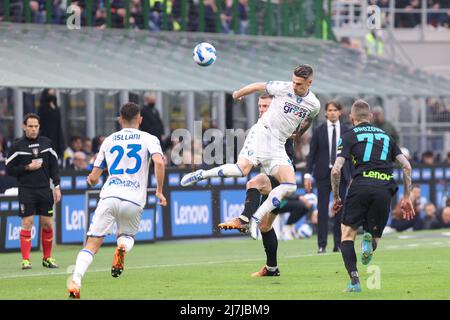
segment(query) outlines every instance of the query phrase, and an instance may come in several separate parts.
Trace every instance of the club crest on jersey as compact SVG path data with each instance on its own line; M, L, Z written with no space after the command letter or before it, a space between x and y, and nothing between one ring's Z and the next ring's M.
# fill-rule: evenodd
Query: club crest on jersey
M32 148L32 152L35 157L37 157L39 153L39 149L37 148Z
M301 97L297 96L296 99L297 97L297 103L301 104L299 103L301 103L303 99Z

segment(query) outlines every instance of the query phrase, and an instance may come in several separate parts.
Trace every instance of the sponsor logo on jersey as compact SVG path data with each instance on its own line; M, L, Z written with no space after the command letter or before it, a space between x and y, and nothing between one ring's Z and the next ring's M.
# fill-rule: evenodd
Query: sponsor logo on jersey
M108 183L108 186L114 185L117 186L126 187L130 188L135 189L135 190L140 188L140 184L138 181L128 180L123 180L119 178L115 177L113 179L112 177Z
M305 109L294 104L287 102L286 101L283 109L285 114L291 113L298 117L303 118L305 118L308 113L308 110Z
M363 177L368 178L373 178L378 180L387 181L391 180L393 177L393 175L391 175L384 173L376 171L368 171L370 172L363 171Z

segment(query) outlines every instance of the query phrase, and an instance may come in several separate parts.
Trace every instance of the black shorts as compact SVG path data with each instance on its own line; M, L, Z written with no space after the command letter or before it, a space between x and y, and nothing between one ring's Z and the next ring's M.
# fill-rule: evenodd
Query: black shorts
M53 205L54 203L52 190L49 188L27 188L19 187L19 217L26 217L35 215L39 215L51 217L53 216Z
M365 231L369 232L374 237L380 238L388 220L391 207L391 201L392 197L396 192L390 188L386 188L365 186L352 186L349 189L344 204L344 208L342 218L342 224L349 226L355 229L362 225Z

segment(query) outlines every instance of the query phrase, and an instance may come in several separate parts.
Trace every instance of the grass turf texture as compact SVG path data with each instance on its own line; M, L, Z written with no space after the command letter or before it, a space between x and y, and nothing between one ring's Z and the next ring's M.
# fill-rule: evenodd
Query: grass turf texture
M262 242L247 238L171 241L145 245L136 245L126 257L124 273L118 278L112 278L110 272L115 247L101 247L84 278L81 293L81 299L138 299L207 300L284 299L450 299L450 286L448 281L450 237L449 230L393 234L387 235L383 238L369 266L379 266L381 281L381 289L368 289L367 284L373 274L367 273L368 267L361 264L360 259L361 234L357 237L356 246L359 270L363 293L342 293L349 279L343 264L341 254L331 252L321 255L317 254L316 238L279 242L278 264L281 271L281 277L250 278L250 274L260 269L266 262ZM32 270L20 270L21 257L19 253L0 254L0 299L67 299L66 283L81 246L57 246L53 253L61 269L50 270L42 267L41 252L31 252ZM329 238L330 247L333 241Z

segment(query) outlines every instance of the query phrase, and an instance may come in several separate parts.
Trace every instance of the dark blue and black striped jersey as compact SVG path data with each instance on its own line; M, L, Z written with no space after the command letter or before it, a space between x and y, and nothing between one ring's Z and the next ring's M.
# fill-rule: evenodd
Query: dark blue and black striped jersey
M395 142L387 133L367 122L358 125L344 133L338 144L338 156L342 157L353 162L354 167L352 184L363 185L372 185L392 187L396 185L393 176L393 165L397 155L402 153Z

